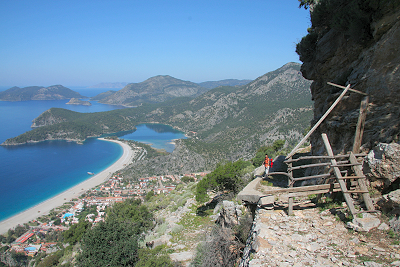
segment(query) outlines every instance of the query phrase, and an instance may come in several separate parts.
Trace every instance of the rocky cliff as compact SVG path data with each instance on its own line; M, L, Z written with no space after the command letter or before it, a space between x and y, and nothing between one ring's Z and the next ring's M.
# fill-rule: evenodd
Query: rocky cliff
M400 6L398 1L354 1L319 1L311 13L312 26L309 30L309 34L297 45L297 50L303 63L301 71L305 78L313 81L311 88L312 97L314 101L314 123L322 116L340 94L342 90L327 84L328 81L343 85L351 84L352 88L367 93L369 97L369 102L362 145L363 150L368 150L380 142L386 143L398 142L400 131L400 53L399 49L400 33ZM325 150L320 133L327 133L335 153L349 151L352 147L359 112L360 102L363 96L355 93L349 93L339 104L311 137L313 154L321 154Z

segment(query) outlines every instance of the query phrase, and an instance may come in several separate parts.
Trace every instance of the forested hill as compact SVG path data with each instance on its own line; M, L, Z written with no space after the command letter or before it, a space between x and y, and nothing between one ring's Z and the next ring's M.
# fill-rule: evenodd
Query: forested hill
M55 100L77 98L82 98L85 97L76 92L72 90L61 85L54 85L49 87L37 86L33 86L21 88L17 87L13 87L0 93L0 100L7 101L16 101L39 100Z
M177 97L195 97L207 91L208 89L191 82L177 79L167 75L160 75L148 79L140 83L132 83L128 84L122 89L99 100L100 103L115 105L138 106L144 103L157 103L167 101Z
M34 126L42 126L17 137L6 140L5 145L18 144L27 142L54 139L84 140L87 136L98 136L102 134L130 130L140 123L162 123L171 125L195 136L181 142L189 149L205 157L209 157L221 159L249 158L259 146L270 143L278 139L284 139L294 143L300 139L312 116L312 106L309 88L310 82L304 79L299 72L300 64L294 63L289 63L274 71L267 73L243 87L219 87L209 91L194 99L188 98L177 98L163 103L153 104L145 104L140 107L116 110L101 113L83 114L61 109L50 109L34 120Z
M222 86L234 86L236 87L248 84L249 83L253 81L251 80L246 80L228 79L224 79L226 80L214 81L209 81L198 83L198 85L199 85L206 88L211 89Z

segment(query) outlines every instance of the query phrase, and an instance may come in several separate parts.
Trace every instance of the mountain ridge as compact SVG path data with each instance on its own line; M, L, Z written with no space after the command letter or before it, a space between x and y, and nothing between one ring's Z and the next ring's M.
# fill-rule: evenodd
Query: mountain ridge
M191 97L195 97L208 90L192 82L180 80L168 75L157 75L146 80L140 83L130 83L120 90L98 101L101 103L115 105L122 105L130 107L134 106L138 106L144 103L157 103L172 99L176 97L183 97L187 96Z

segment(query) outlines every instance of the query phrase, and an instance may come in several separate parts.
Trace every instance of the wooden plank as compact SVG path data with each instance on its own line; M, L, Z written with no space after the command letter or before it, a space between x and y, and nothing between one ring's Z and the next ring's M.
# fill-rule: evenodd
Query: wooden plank
M353 146L353 153L358 153L360 149L361 145L364 128L366 117L368 104L369 98L367 95L361 102L360 107L359 115L357 124L355 136Z
M360 91L358 90L354 90L356 89L349 88L349 92L350 91L360 94L368 96L367 95L369 94ZM331 82L327 82L327 84L340 88L345 89L346 87L336 84L335 84Z
M299 192L289 193L288 196L291 197L295 197L306 196L314 194L323 194L331 192L337 192L341 191L341 190L340 186L339 188L335 188L331 190L332 189L317 190L313 191Z
M289 216L293 215L293 197L289 197L288 200L288 214ZM293 178L293 173L291 169L293 167L291 162L290 164L289 162L288 167L288 172L290 176L291 177ZM288 186L291 188L293 188L294 181L292 181L294 179L288 181ZM292 159L290 155L289 159Z
M301 157L300 157L296 159L285 160L284 163L295 162L303 160L312 159L329 159L332 157L326 156L303 156Z
M339 179L345 180L350 179L364 179L367 177L363 176L346 176Z
M363 193L362 196L365 204L368 210L375 210L374 206L369 194L368 189L366 185L366 179L359 179L358 182L360 189L364 191L367 191L367 193ZM361 166L354 166L354 170L356 175L359 176L364 176L363 172L362 171ZM351 162L357 162L357 160L353 153L351 151L350 156L350 158L349 158Z
M352 163L348 164L341 164L331 165L331 167L347 167L359 165L363 165L360 163Z
M315 130L325 119L344 96L346 94L350 87L350 83L335 101L331 106L319 120L306 135L299 143L289 154L286 158L287 159L293 156L298 148L304 143Z
M303 156L296 159L289 159L284 161L284 163L295 162L303 160L314 159L330 159L333 157L327 156ZM349 156L349 154L344 154L346 155L335 155L334 157L335 159L344 158L348 158ZM363 157L367 155L368 154L363 153L359 153L354 155L357 157Z
M277 194L284 193L303 192L308 191L321 190L330 189L331 187L336 188L340 188L340 187L339 183L334 183L333 185L331 184L325 184L310 186L295 187L287 188L272 189L268 190L263 190L262 193L267 195L268 194Z
M366 177L364 176L345 176L339 179L339 178L336 179L342 180L357 179L363 179Z
M289 170L305 169L303 168L316 167L325 166L329 166L332 164L330 163L316 163L315 164L311 164L303 165L289 168L291 169Z
M345 182L341 179L342 177L340 170L338 167L333 167L334 172L341 188L348 207L351 213L354 214L356 211L351 197L350 194L346 193L347 189ZM326 149L329 156L333 156L334 155L327 136L326 134L322 134L322 138ZM336 165L336 159L331 159L331 161L332 165Z
M356 194L361 193L369 193L369 191L361 190L348 190L342 193L356 193L354 194L358 193Z
M312 176L308 176L296 178L293 178L294 183L296 181L301 181L315 179L322 178L326 178L331 176L331 174L327 173L329 174L316 175Z

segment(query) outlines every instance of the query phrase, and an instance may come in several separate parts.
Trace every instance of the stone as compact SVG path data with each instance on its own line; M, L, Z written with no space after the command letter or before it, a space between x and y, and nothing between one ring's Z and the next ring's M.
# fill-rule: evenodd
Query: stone
M378 227L380 224L381 223L379 219L373 216L371 216L368 214L364 213L363 216L363 218L359 218L357 217L353 219L353 224L357 225L363 229L367 232L373 228Z
M392 143L388 144L384 143L380 143L371 150L365 160L369 169L365 170L370 174L368 175L378 179L383 179L386 187L387 187L398 178L400 177L400 145L396 143Z
M365 230L361 227L351 222L347 222L346 226L348 227L346 228L352 229L358 232L365 232Z
M256 237L254 242L253 243L253 249L257 252L261 250L262 249L271 249L272 247L270 243L264 239L260 237Z
M371 267L380 267L384 265L371 261L366 261L365 263L364 261L364 266Z
M389 222L390 229L391 227L394 231L399 232L400 232L400 219L399 217L396 217L392 218Z
M188 261L192 259L193 257L193 252L189 251L184 251L186 252L173 253L169 254L170 258L174 261L180 261L178 262L184 261Z
M385 223L381 223L378 228L380 230L386 231L390 229L390 227Z

